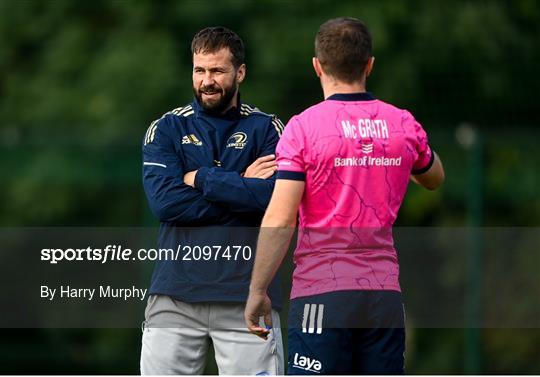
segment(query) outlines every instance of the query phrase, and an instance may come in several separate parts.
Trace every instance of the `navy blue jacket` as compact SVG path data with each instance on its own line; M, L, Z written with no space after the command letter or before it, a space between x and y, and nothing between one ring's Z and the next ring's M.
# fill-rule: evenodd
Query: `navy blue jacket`
M150 208L161 223L158 242L159 248L173 250L175 260L160 260L156 263L149 294L165 294L187 302L245 302L247 295L256 246L257 230L270 199L275 181L275 176L265 180L254 178L245 178L241 175L253 161L260 157L275 153L275 149L283 128L282 122L274 116L262 112L254 107L244 104L229 110L225 115L213 116L207 112L195 101L189 105L172 110L151 124L145 135L143 146L143 184ZM278 282L274 281L269 293L275 306L281 307ZM196 170L195 189L183 183L184 173ZM245 247L250 246L250 255Z

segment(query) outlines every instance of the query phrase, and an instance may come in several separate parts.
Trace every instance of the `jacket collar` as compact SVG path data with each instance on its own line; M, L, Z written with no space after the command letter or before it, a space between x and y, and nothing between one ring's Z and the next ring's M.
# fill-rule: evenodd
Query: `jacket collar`
M211 117L215 118L228 120L232 120L240 118L240 112L241 106L240 93L238 93L237 100L237 105L232 107L223 114L212 114L205 111L198 101L196 97L194 97L193 102L193 107L195 111L196 116Z

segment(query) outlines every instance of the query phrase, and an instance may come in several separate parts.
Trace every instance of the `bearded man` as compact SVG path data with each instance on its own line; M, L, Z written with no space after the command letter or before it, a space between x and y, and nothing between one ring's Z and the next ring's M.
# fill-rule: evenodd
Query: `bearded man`
M277 281L274 290L275 304L272 313L275 326L271 333L271 343L252 337L244 325L243 316L255 250L255 238L240 234L243 227L258 227L271 196L275 180L276 165L274 152L284 126L279 119L241 101L239 87L246 75L244 44L237 34L223 27L210 27L197 32L192 42L194 100L191 104L172 110L150 125L143 142L143 184L150 208L161 223L158 243L160 249L179 250L172 260L158 260L152 278L143 331L141 361L141 374L203 374L208 346L213 345L220 374L249 375L283 374L283 353L279 321L280 297Z

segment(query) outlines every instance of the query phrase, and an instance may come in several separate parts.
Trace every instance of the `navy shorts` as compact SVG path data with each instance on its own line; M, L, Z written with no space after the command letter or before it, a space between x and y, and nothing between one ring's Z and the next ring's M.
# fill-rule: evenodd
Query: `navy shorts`
M304 297L291 300L288 324L288 375L309 374L346 374L350 375L361 374L404 374L405 337L404 312L401 293L394 291L339 291Z

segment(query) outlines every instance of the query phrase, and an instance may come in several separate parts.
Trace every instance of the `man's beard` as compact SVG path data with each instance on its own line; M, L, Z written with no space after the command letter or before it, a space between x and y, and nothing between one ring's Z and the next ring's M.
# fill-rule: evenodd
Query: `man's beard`
M237 88L235 84L236 80L233 80L233 84L230 86L221 88L214 85L201 87L199 90L193 88L194 94L200 106L207 112L215 115L223 113L226 108L230 105L233 98L237 90ZM221 92L221 97L216 101L207 101L203 100L203 92Z

